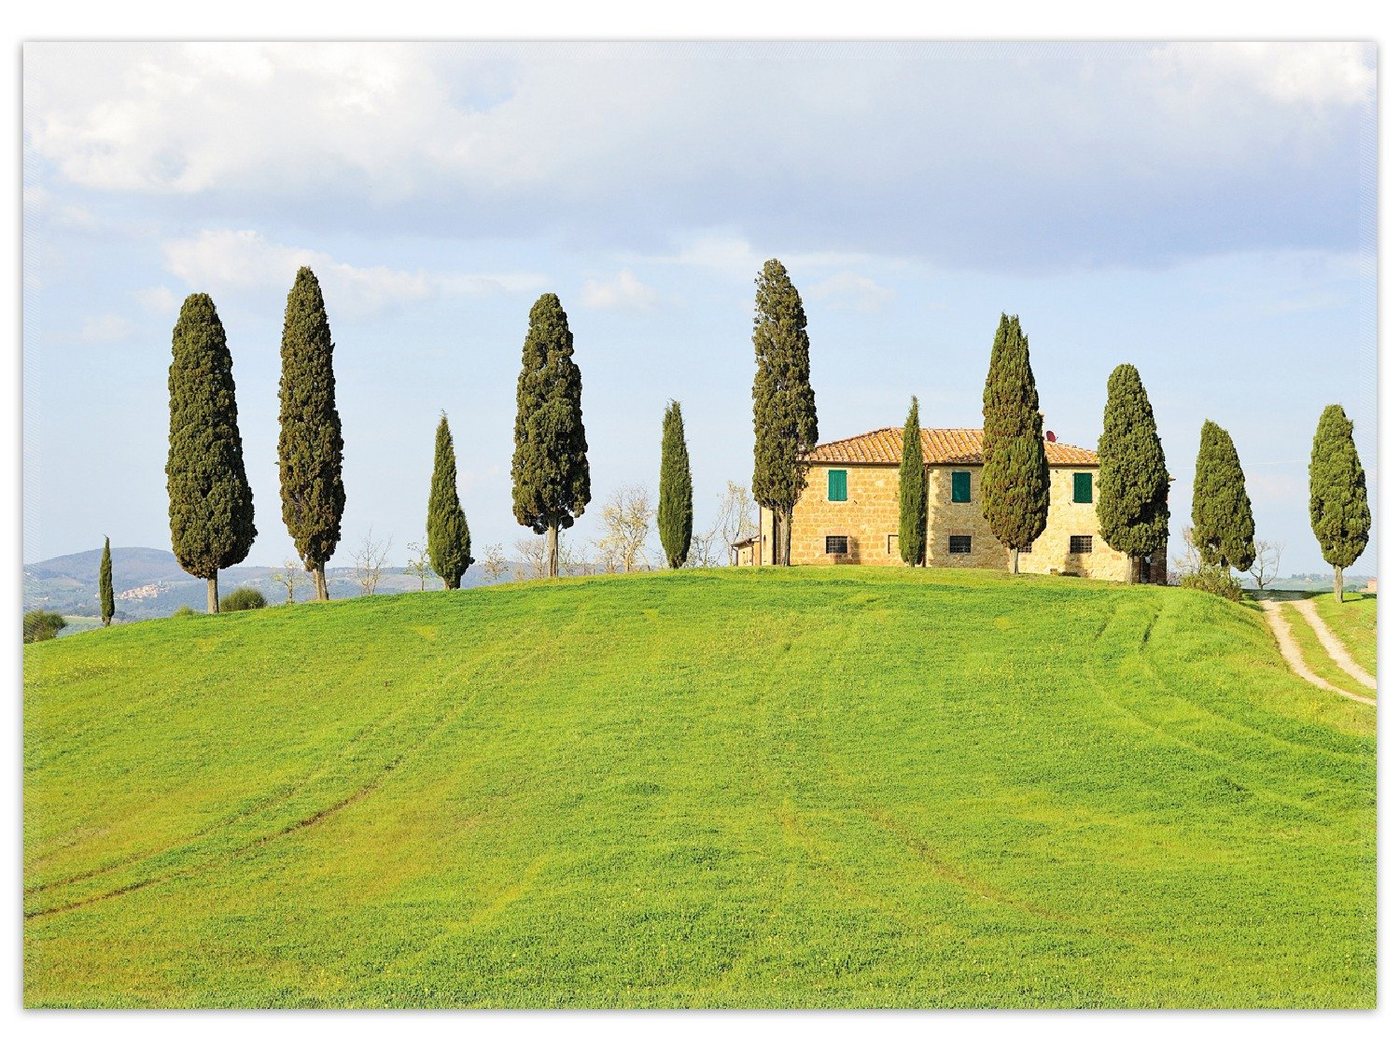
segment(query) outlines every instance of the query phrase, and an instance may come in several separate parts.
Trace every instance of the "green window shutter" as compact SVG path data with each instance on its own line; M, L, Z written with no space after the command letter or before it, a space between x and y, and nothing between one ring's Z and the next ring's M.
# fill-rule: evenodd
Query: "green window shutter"
M834 502L845 501L847 497L847 471L843 469L830 469L827 474L828 482L828 500Z
M1091 473L1074 473L1074 491L1073 502L1084 504L1093 503L1093 485Z
M971 503L971 474L967 471L953 471L952 476L952 503Z

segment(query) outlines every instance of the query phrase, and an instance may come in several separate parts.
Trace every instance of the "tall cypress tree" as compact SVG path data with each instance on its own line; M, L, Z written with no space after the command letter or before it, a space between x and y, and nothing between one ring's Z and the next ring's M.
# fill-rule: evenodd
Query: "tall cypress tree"
M99 595L100 615L103 626L109 626L114 616L115 608L112 581L112 573L110 543L109 537L104 537L104 545L99 568Z
M994 535L1011 551L1012 573L1019 572L1019 549L1029 545L1043 532L1048 518L1050 478L1042 433L1043 419L1029 357L1029 341L1020 328L1019 317L1002 314L995 338L984 392L983 465L980 480L982 511Z
M446 415L442 413L436 432L434 464L431 482L426 530L429 561L433 569L443 580L446 590L459 589L462 575L474 560L471 556L469 527L457 491L455 450Z
M1228 432L1207 419L1202 427L1193 492L1192 517L1192 542L1201 553L1204 564L1222 567L1230 566L1242 573L1252 565L1255 557L1254 524L1252 510L1236 448Z
M319 282L309 267L299 268L287 299L281 348L279 467L283 519L306 568L312 575L318 599L329 599L324 568L339 542L345 496L342 474L343 448L340 419L335 404L335 382L332 359L334 347Z
M1334 594L1338 602L1342 600L1343 570L1355 562L1368 545L1371 516L1367 500L1366 478L1354 443L1353 426L1340 405L1334 404L1324 408L1315 433L1309 469L1309 507L1312 527L1326 561L1334 567Z
M911 399L911 406L905 423L899 481L900 516L899 521L899 546L901 557L906 565L913 566L924 564L927 547L927 494L928 480L923 459L918 403L916 397Z
M658 531L669 566L675 570L685 563L692 542L693 510L693 484L680 404L672 399L666 408L663 420L659 493L657 515Z
M1110 547L1129 556L1133 568L1132 582L1140 582L1142 559L1166 547L1169 536L1169 477L1152 407L1135 366L1120 363L1108 378L1103 430L1098 447L1100 465L1098 498L1096 508L1101 534Z
M754 500L771 511L774 519L774 564L790 565L791 512L806 485L806 466L803 459L817 443L818 431L815 396L810 383L809 339L806 330L807 319L799 295L781 261L770 258L757 276L753 339L757 367L752 390L755 432L753 490Z
M172 362L169 372L170 419L169 448L166 472L173 553L185 571L208 582L208 612L218 613L217 571L243 561L256 537L252 491L247 480L238 425L232 362L223 327L210 296L197 292L185 300L172 335Z
M582 375L573 358L573 339L558 295L548 293L541 295L531 309L518 383L514 454L512 459L513 509L518 522L547 537L548 576L558 576L558 532L582 515L591 497L587 445L581 409Z

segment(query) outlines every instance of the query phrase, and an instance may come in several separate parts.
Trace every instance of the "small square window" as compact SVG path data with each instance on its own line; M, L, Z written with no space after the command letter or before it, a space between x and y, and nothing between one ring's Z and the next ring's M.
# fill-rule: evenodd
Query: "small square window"
M1089 504L1093 502L1093 478L1091 473L1085 472L1081 472L1073 474L1073 502L1077 504Z
M827 536L825 540L825 550L827 554L846 555L848 552L848 536Z
M969 535L950 535L949 540L949 554L970 554L972 551L972 537Z
M887 539L887 554L900 554L899 539L898 534L888 534Z
M951 475L951 502L956 503L971 503L971 473L967 471L953 471Z
M843 469L829 469L827 474L828 486L828 501L838 502L847 500L847 471Z
M1088 554L1093 552L1093 535L1076 535L1070 537L1070 543L1069 550L1071 554Z

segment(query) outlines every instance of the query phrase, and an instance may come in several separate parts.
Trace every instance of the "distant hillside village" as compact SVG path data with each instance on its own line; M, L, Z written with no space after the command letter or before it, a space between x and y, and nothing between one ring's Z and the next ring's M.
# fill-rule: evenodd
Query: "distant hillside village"
M1166 584L1170 483L1152 407L1136 367L1121 363L1107 378L1102 431L1096 451L1060 442L1044 429L1026 335L1017 316L1002 314L992 340L980 428L923 428L913 398L904 425L819 443L806 316L799 294L782 262L771 258L755 278L752 499L760 507L756 527L722 536L735 564L757 566L808 564L964 567L1079 576L1132 583ZM243 458L232 363L224 328L211 297L197 292L185 299L174 327L169 382L170 441L166 466L171 548L181 570L206 582L207 612L220 612L219 573L243 563L258 532ZM327 563L338 549L347 497L343 479L344 439L335 400L334 346L322 290L312 270L301 267L288 294L282 340L278 447L281 515L298 557L270 577L291 602L300 571L318 600L332 598ZM524 548L531 575L552 577L577 571L583 561L559 539L589 509L593 496L583 413L583 380L565 311L557 295L546 292L531 307L521 358L511 469L513 515L538 538L537 548ZM1277 550L1256 535L1240 457L1226 429L1207 419L1202 425L1180 583L1238 600L1242 588L1232 572L1251 572L1262 589L1277 571ZM712 563L718 529L696 530L690 457L679 400L662 407L659 483L605 503L599 567L611 572L651 566L638 552L654 528L668 569ZM1324 559L1334 567L1334 590L1370 540L1366 480L1342 406L1328 405L1318 421L1309 471L1309 513ZM457 458L446 414L437 421L430 489L425 495L426 538L407 569L422 587L432 574L453 591L482 560L487 582L504 578L508 566L498 544L476 552L456 484ZM384 576L385 551L367 540L356 560L360 593L372 593ZM98 613L104 626L116 617L109 542L98 570ZM121 600L138 605L159 596L130 576ZM726 506L747 505L748 492L731 482ZM238 606L264 603L264 594L238 592Z

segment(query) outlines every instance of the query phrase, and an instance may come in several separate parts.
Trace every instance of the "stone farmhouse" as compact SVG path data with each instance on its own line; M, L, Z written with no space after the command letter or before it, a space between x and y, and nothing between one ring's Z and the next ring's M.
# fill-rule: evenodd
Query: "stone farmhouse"
M899 476L903 428L889 427L816 446L808 457L808 484L792 513L791 564L899 565ZM923 460L928 474L927 566L1009 569L1009 553L991 532L981 508L982 430L968 428L922 429ZM1044 443L1052 480L1046 530L1018 557L1021 572L1063 574L1121 581L1130 579L1131 559L1109 547L1100 536L1096 510L1099 462L1095 451L1056 441L1048 434ZM760 507L759 534L735 546L738 564L773 564L773 515ZM1143 578L1165 583L1165 550L1146 560Z

